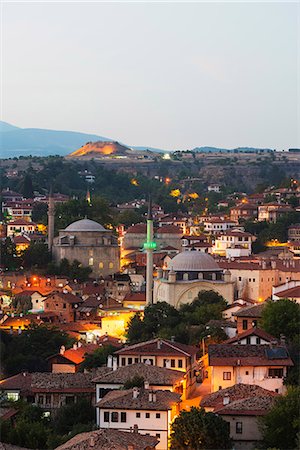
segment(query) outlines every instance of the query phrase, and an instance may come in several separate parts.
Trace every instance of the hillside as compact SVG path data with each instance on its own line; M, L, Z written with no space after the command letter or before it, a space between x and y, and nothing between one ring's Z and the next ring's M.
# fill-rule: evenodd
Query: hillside
M33 128L19 128L4 122L0 122L0 134L1 158L9 158L17 156L26 156L30 155L35 156L40 156L59 155L64 156L83 145L87 142L92 141L111 141L111 139L96 135L70 131L62 131Z

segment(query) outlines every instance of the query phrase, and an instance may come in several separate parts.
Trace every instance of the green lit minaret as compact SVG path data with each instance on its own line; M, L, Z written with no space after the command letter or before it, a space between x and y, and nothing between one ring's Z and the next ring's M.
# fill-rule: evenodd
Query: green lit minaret
M149 201L147 219L147 239L145 245L144 243L144 248L147 254L146 271L146 302L148 305L153 303L153 251L156 247L156 243L153 240L153 228L152 205L152 201L150 196Z

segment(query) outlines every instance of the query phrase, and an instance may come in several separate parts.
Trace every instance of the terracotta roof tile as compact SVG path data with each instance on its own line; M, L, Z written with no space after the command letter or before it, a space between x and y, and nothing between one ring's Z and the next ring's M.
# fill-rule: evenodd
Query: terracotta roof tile
M122 355L126 354L155 355L183 355L188 356L196 354L198 351L197 347L187 345L176 342L170 341L165 339L161 339L157 338L152 340L124 347L123 349L117 351L116 354Z
M248 415L258 416L265 415L272 407L275 401L275 398L270 396L258 396L256 397L252 397L244 399L241 399L222 407L221 409L216 410L218 415L243 415L250 416Z
M120 431L115 429L102 429L91 432L81 433L72 438L62 445L56 448L56 450L127 450L130 448L133 450L149 450L155 447L159 441L156 437L145 435L139 433L133 432Z
M278 339L260 328L250 328L250 329L231 338L225 341L224 340L224 344L231 344L237 342L242 339L251 336L256 336L261 338L269 342L278 342Z
M174 404L181 402L180 394L175 393L168 390L161 390L155 391L156 395L156 402L149 401L149 394L150 390L139 389L139 393L137 398L133 398L133 389L128 390L114 390L106 394L104 398L100 400L96 405L100 408L122 409L137 410L139 409L144 410L167 410L171 409Z

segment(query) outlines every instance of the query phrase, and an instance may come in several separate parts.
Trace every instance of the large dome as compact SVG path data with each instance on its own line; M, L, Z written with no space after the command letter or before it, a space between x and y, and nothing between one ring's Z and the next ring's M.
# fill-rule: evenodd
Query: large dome
M215 261L213 257L206 253L199 251L190 251L185 251L178 254L170 261L167 268L176 272L192 272L190 271L199 272L208 271L213 272L222 270Z
M107 231L102 225L92 220L88 219L83 219L72 223L67 227L66 227L65 231L76 232L102 232Z

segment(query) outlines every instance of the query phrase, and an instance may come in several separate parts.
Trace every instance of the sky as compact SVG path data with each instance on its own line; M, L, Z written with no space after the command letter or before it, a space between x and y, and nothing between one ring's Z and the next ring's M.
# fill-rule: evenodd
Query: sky
M225 148L244 146L283 149L300 146L299 82L300 56L300 2L196 2L192 3L160 2L117 2L113 3L89 2L3 2L2 6L1 61L1 120L22 127L80 131L108 137L130 145L141 145L167 149L189 149L199 146L215 146Z

